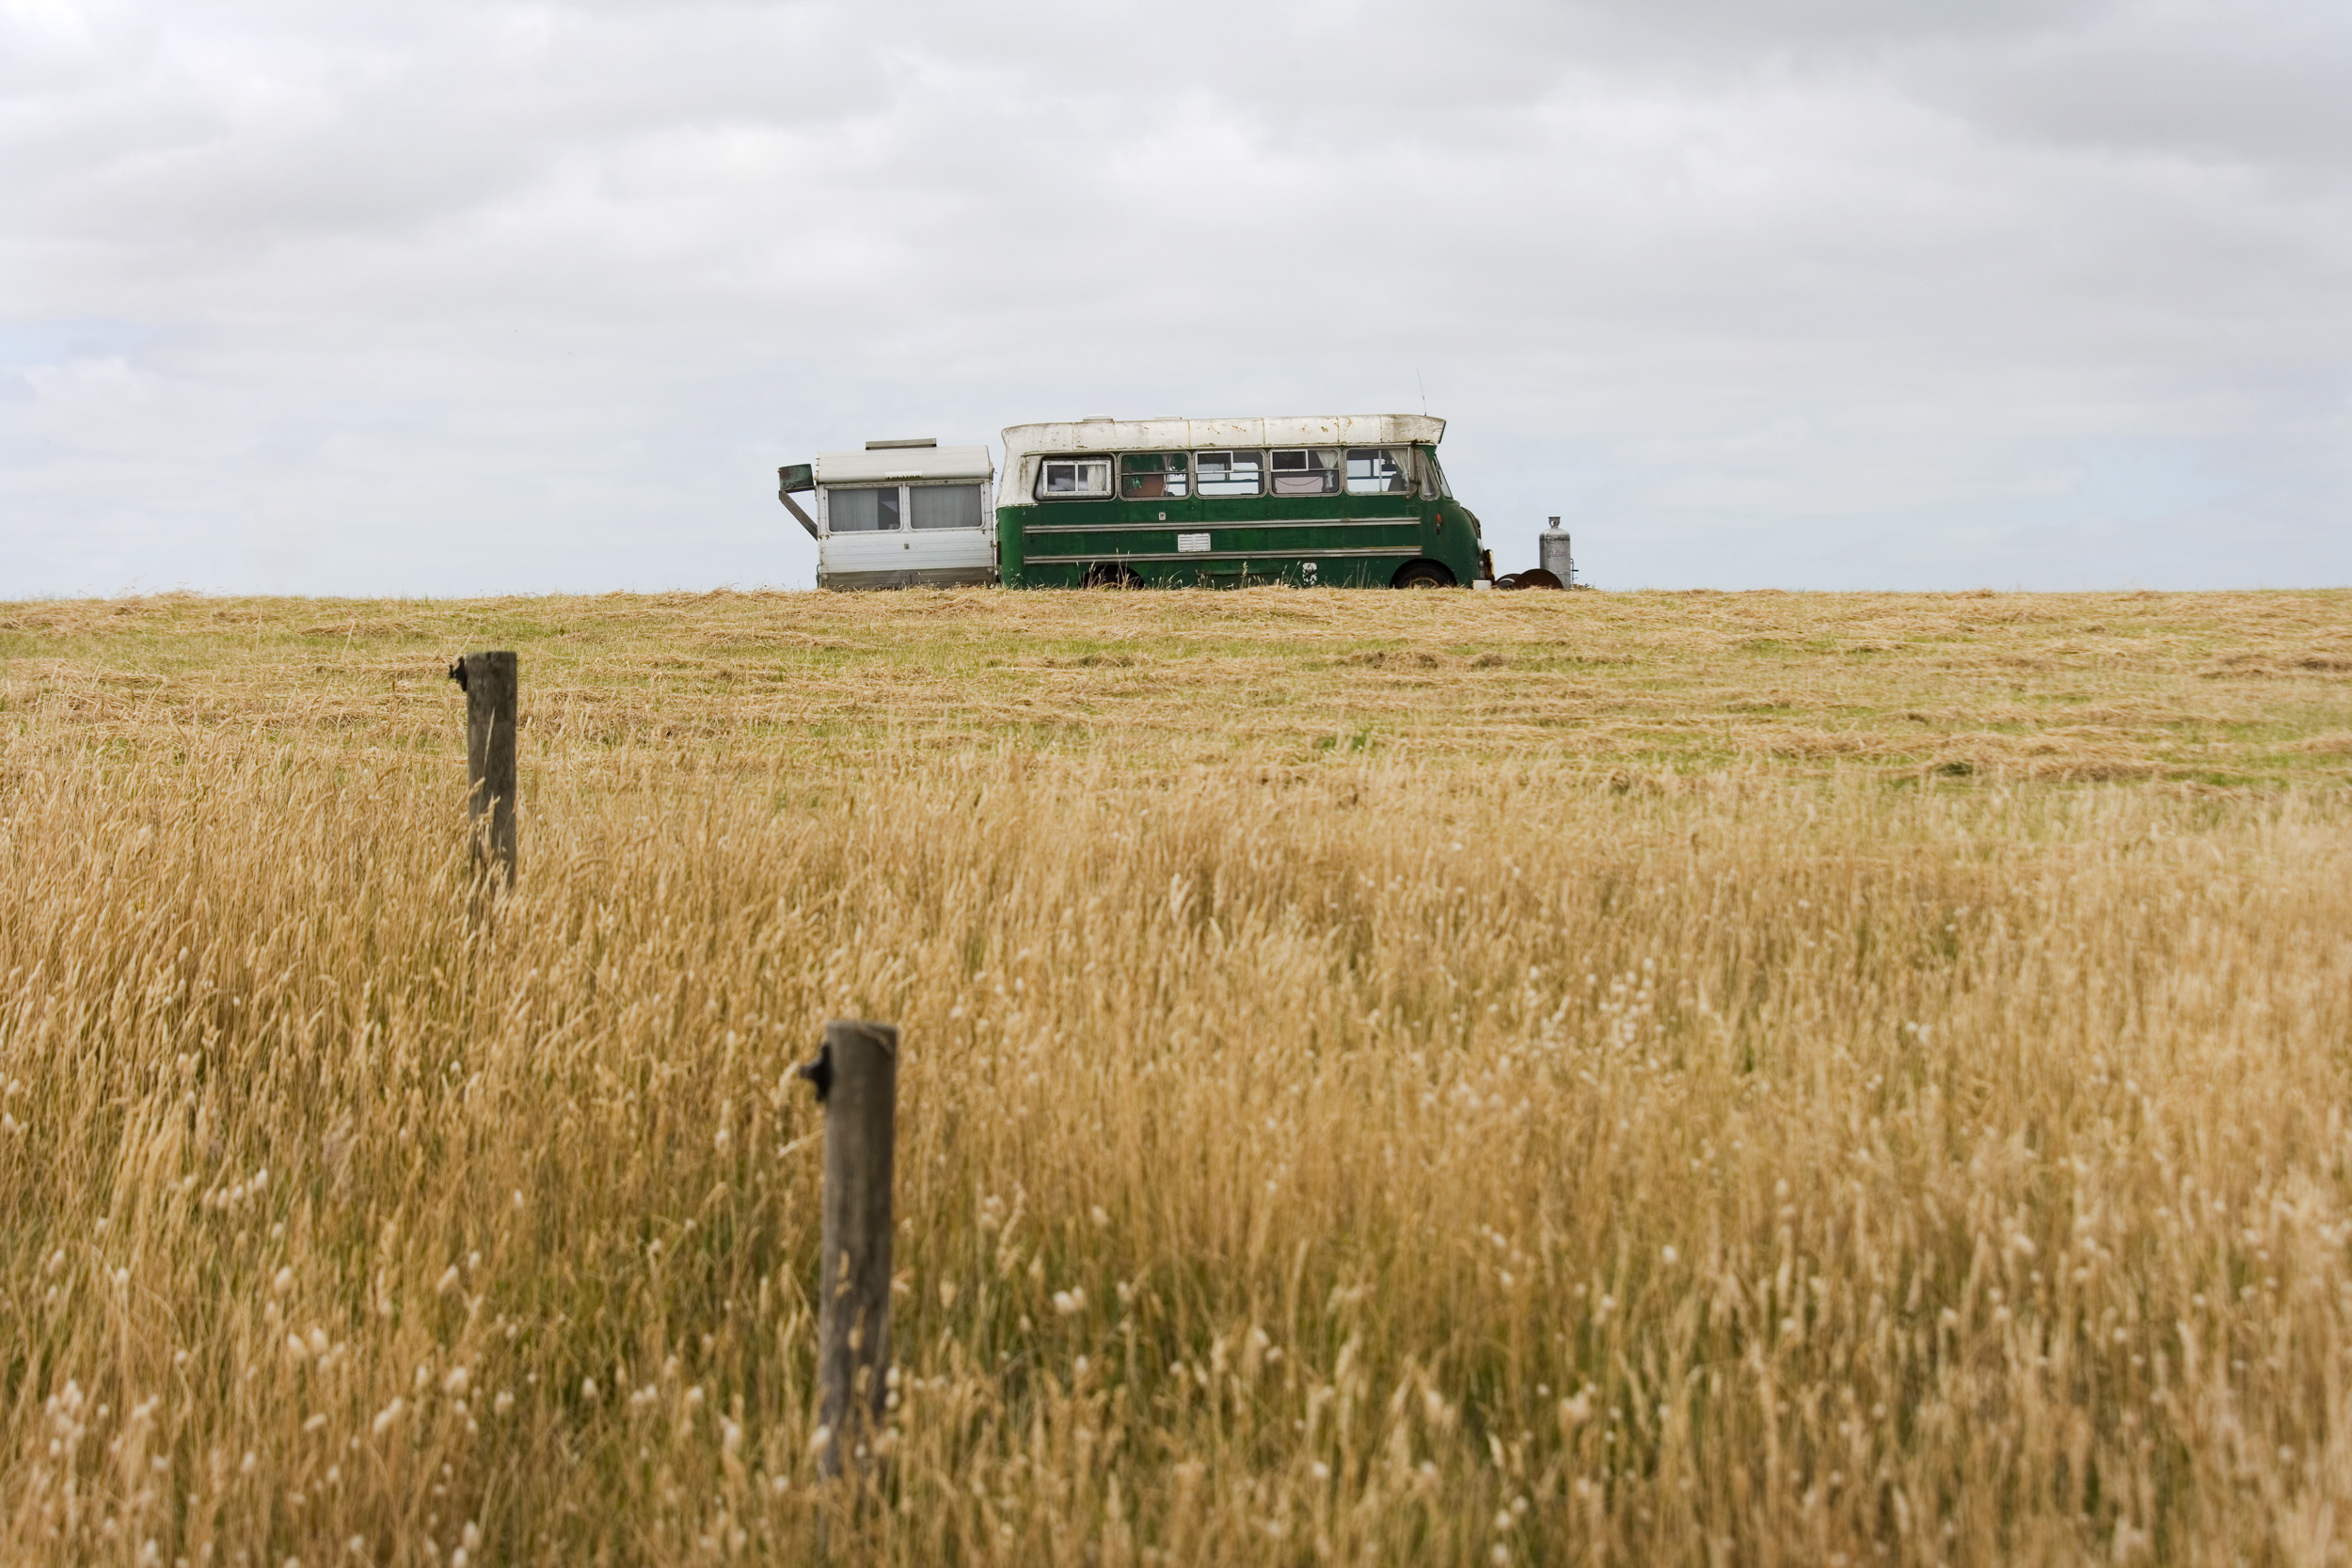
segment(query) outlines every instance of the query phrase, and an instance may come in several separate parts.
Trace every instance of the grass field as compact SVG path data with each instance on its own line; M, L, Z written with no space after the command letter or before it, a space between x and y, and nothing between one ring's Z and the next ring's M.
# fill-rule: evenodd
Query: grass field
M0 1546L9 1563L430 1564L804 1560L825 1521L836 1561L1055 1563L2321 1564L2345 1559L2352 1502L2352 595L1356 594L1263 590L1230 594L732 594L450 603L167 599L0 605ZM895 1425L881 1502L851 1510L816 1484L810 1448L818 1110L787 1074L830 1015L901 1023ZM485 921L466 882L458 651L515 647L523 673L521 882Z

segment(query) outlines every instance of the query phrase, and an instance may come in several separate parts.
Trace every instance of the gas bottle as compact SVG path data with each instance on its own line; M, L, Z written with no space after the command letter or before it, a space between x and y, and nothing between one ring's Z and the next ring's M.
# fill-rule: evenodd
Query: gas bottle
M1564 587L1573 587L1575 583L1571 535L1562 530L1560 516L1550 516L1548 528L1539 535L1539 562L1542 568L1557 577Z

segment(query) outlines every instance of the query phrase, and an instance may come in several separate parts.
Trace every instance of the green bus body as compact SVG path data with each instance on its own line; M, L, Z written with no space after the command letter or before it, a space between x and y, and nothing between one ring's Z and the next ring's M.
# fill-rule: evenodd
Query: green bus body
M1200 495L1204 475L1237 471L1252 452L1237 447L1211 451L1087 449L1075 457L1111 464L1110 495L1041 495L1043 469L1025 476L1008 434L1007 485L996 505L999 580L1007 587L1233 587L1258 585L1365 587L1467 585L1490 575L1477 519L1448 492L1433 442L1380 449L1413 453L1408 474L1399 469L1391 493L1353 493L1354 483L1337 483L1331 493L1280 494L1281 483L1325 483L1319 476L1278 473L1270 450L1257 449L1257 495ZM1156 488L1151 476L1154 459L1176 478ZM1202 459L1232 459L1225 470L1204 466Z

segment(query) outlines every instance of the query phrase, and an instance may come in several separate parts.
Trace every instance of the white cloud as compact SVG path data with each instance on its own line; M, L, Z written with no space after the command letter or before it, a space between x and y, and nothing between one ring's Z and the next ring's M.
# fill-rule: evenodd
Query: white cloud
M0 594L169 585L419 592L808 580L808 546L770 494L775 464L884 433L984 439L1007 422L1075 414L1418 407L1450 416L1449 467L1513 565L1545 514L1569 515L1597 580L1738 585L2344 581L2352 335L2340 281L2352 256L2352 14L2318 1L1883 4L1871 0L1203 6L1179 13L1067 5L363 4L0 0Z

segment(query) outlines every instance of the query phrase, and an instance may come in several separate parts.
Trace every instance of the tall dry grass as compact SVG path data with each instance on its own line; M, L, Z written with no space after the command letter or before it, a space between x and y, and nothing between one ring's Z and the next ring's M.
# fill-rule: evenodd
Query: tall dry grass
M0 676L0 1548L10 1560L247 1565L803 1560L826 1516L841 1560L1046 1562L2331 1562L2352 1528L2351 824L2343 777L2344 599L1773 601L1257 594L363 606L14 606ZM817 1488L810 1447L818 1113L787 1075L829 1014L902 1023L895 1426L882 1505L851 1513ZM496 641L524 651L523 880L489 924L469 915L454 689L432 684L437 656Z

